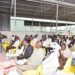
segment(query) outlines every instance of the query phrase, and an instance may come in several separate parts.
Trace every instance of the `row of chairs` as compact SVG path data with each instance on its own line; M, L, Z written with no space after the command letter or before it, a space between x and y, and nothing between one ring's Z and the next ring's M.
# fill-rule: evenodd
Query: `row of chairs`
M4 42L1 44L1 45L4 51L5 53L6 51L6 47L10 45L10 42L6 42L8 41ZM15 53L18 48L18 45L16 48L10 49L10 53L13 54ZM21 43L20 41L20 43L19 46Z
M40 66L35 70L30 70L23 72L23 75L44 75L43 72L42 65L38 65ZM71 59L70 57L67 61L65 66L64 67L63 71L69 74L75 73L75 66L72 66L71 63Z
M23 75L43 75L42 65L38 65L40 66L35 70L30 70L23 72ZM74 73L75 71L75 66L71 66L71 59L72 58L68 59L65 66L63 70L64 71L68 73ZM6 47L11 43L7 42L5 42L1 44L4 49L5 51L6 49ZM16 49L11 49L11 53L15 53Z

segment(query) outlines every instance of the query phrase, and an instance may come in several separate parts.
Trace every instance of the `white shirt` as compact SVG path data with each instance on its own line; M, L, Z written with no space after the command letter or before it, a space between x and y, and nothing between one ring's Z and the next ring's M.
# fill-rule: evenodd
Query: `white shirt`
M43 41L43 45L44 47L48 47L48 43L47 40L45 41Z
M53 52L54 53L50 53L52 54L46 59L42 62L43 68L50 68L55 67L59 67L59 64L58 57L57 53Z
M38 66L42 61L45 56L45 53L42 48L37 49L39 50L36 49L34 50L32 55L31 56L28 60L28 63L31 65Z
M69 45L71 41L68 39L66 41L67 46L68 45Z
M60 45L56 42L52 42L51 47L53 48L54 52L56 52L59 57L59 50L61 49Z
M38 40L38 38L34 38L31 42L30 44L34 47L35 47L35 45Z
M23 53L24 47L23 45L21 48L22 49L17 49L15 54L19 56L19 55Z
M46 40L48 41L47 42L48 46L50 46L52 42L51 38L50 38Z
M12 35L11 40L13 40L14 42L15 37L13 36Z
M72 53L71 52L68 48L63 51L61 51L61 54L63 54L63 56L67 58L72 57Z
M18 40L11 46L18 47L20 43L20 40Z

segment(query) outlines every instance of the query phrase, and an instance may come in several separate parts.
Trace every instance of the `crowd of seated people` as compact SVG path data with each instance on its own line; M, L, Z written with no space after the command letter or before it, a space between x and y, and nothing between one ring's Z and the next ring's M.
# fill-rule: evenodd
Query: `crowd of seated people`
M12 38L10 42L9 46L6 47L6 52L9 52L11 50L9 49L17 48L19 46L20 40L18 36L12 36Z
M16 35L16 36L15 35L12 35L12 38L11 38L10 45L6 47L6 53L9 53L9 54L12 55L10 54L11 48L13 50L15 48L16 50L14 54L15 54L16 61L20 61L20 62L16 62L17 71L19 73L19 75L23 75L22 73L23 73L23 71L27 71L27 70L34 70L34 69L37 69L37 68L41 63L44 69L43 70L44 70L44 75L54 75L55 71L59 69L62 70L64 67L65 66L66 62L68 60L68 58L72 57L72 53L71 53L71 47L73 47L75 43L75 39L74 39L74 36L71 37L68 37L63 35L42 35L41 38L38 37L40 35L36 34L36 35L25 35L25 36L23 40L20 40L19 36ZM49 71L45 72L47 70L47 67L49 70L50 68L54 68L55 70L53 71L53 69L52 69L52 72L49 73L49 74L47 74ZM53 67L56 66L56 68ZM52 60L53 58L54 60ZM22 63L22 61L24 62ZM53 63L52 61L54 61ZM22 64L20 64L21 62ZM24 60L24 59L26 59ZM56 63L58 63L56 64ZM57 64L59 64L57 65ZM47 65L49 65L47 66ZM50 74L50 73L52 73ZM72 51L73 51L73 50ZM55 61L56 61L56 62ZM52 65L53 64L53 65ZM50 70L51 71L51 70Z

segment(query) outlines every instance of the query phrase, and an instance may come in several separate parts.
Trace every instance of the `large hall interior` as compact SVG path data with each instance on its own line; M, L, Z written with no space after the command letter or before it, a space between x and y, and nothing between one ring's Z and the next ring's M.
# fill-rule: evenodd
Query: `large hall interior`
M0 75L75 75L75 0L0 0Z

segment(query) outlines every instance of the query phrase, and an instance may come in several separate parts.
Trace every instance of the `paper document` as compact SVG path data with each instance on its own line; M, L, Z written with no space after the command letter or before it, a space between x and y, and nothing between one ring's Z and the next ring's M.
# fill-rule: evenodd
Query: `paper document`
M26 63L27 62L29 61L25 59L20 59L22 60L18 60L15 62L19 65L22 65Z

